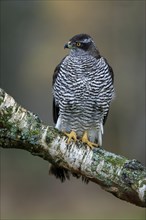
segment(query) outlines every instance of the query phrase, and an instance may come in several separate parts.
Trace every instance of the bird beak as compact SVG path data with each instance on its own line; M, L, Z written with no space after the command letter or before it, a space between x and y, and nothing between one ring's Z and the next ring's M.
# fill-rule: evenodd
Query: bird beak
M64 46L64 49L68 48L68 44L67 42Z
M70 40L69 42L64 45L64 50L65 48L72 49L73 47L73 46Z

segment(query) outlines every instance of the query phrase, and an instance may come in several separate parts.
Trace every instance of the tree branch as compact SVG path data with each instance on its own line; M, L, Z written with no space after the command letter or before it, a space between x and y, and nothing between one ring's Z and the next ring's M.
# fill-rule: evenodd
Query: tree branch
M101 148L97 148L93 150L90 149L79 141L76 143L72 142L67 145L67 138L59 131L49 126L44 125L38 116L23 108L15 102L15 100L1 89L0 90L0 147L5 148L15 148L29 151L31 154L39 156L51 163L56 164L73 172L81 175L100 185L105 190L111 193L120 199L127 201L141 207L146 207L146 170L141 163L134 159L130 160L122 156L109 152L108 152Z

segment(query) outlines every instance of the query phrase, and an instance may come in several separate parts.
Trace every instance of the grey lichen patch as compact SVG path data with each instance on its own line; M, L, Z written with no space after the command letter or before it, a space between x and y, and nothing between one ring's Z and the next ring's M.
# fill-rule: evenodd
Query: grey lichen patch
M33 145L38 145L40 143L41 135L42 135L41 133L41 129L38 127L33 127L33 129L31 129L28 127L24 127L21 131L21 137L20 137L22 141L27 142L28 142Z
M102 164L105 166L102 166L103 170L105 167L106 171L109 167L110 168L109 173L111 169L117 169L117 167L119 167L123 166L124 163L126 159L123 157L121 157L117 155L113 154L109 152L107 152L102 149L101 149L99 150L95 152L94 152L92 160L93 160L93 164L95 163L98 167L98 164L102 161ZM101 166L100 165L100 169L101 171ZM103 163L104 160L105 163Z
M123 181L124 185L131 186L134 182L134 176L130 174L130 172L125 171L127 170L122 170L121 175L121 180Z
M16 122L17 123L17 127L21 130L21 140L24 140L25 142L29 142L34 145L39 143L39 141L41 138L42 134L41 125L40 121L36 115L29 112L26 112L22 107L21 112L19 109L19 113L17 112L18 114L22 114L21 115Z
M39 121L37 116L36 115L29 112L26 112L26 117L27 123L30 127L30 128L38 126L41 122L42 121Z
M139 180L143 180L146 179L146 174L145 169L141 164L141 163L136 160L126 160L128 161L124 164L121 174L121 180L122 180L124 185L130 186L132 189L136 190L140 187L139 184L140 183ZM143 185L142 186L143 188Z
M46 141L47 145L50 145L55 138L59 135L60 137L60 132L56 129L52 128L54 127L49 126L47 132L46 137Z
M96 164L95 168L97 173L101 172L103 168L105 162L104 159L99 162L101 163Z
M143 171L145 169L140 162L134 159L133 160L129 160L124 164L124 168L126 168L132 170L139 170Z
M40 139L41 135L41 124L40 124L36 121L34 117L33 117L28 113L26 114L24 114L22 120L19 120L15 123L17 123L17 127L21 130L21 140L26 141L24 142L29 142L34 145L37 144Z
M6 110L7 109L2 109L0 115L0 121L1 125L2 125L6 128L12 127L10 126L12 125L11 121L8 120L11 118L13 108L11 107L10 107Z
M95 176L108 186L108 187L112 185L112 183L113 183L117 184L120 180L120 176L121 170L126 160L126 158L119 155L116 155L110 152L108 152L101 148L97 148L99 149L94 150L94 153L92 159L91 169L94 175Z
M15 100L7 94L5 92L5 95L3 99L3 101L0 106L1 117L2 115L3 117L6 116L6 120L9 116L9 119L12 118L14 110L16 106Z

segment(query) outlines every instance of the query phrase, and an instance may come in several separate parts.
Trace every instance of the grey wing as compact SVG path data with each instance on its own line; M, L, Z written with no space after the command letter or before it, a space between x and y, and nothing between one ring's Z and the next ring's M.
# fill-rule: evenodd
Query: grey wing
M108 65L109 74L111 75L112 83L113 85L114 81L114 73L112 68L108 63L106 59L104 58L105 63ZM103 125L104 125L106 121L108 116L109 110L108 111L106 115L105 114L103 121Z
M55 177L61 180L61 182L64 182L65 180L70 178L70 173L67 169L59 167L59 166L53 164L53 165L50 166L49 173L50 174L54 175ZM55 101L55 97L53 95L53 120L56 125L59 115L59 107L56 103ZM52 86L54 86L54 84L58 76L58 74L60 70L61 65L63 61L65 58L65 56L62 60L57 66L54 71L52 83Z
M53 120L56 125L58 119L59 113L59 107L56 103L55 101L55 97L53 95ZM52 83L52 86L54 86L54 84L57 78L58 74L60 70L60 67L63 61L66 57L66 55L57 66L54 71Z
M112 68L108 63L106 59L104 58L105 63L108 65L109 71L110 74L112 79L112 83L114 83L114 73Z

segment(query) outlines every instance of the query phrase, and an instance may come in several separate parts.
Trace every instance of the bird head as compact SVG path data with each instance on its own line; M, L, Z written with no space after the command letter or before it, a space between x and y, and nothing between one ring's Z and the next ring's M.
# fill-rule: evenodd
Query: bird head
M83 53L85 52L90 54L91 55L95 56L93 57L98 57L96 56L100 54L99 53L92 38L89 35L85 34L80 34L73 36L69 41L69 42L64 45L64 49L65 48L71 49L71 51Z

